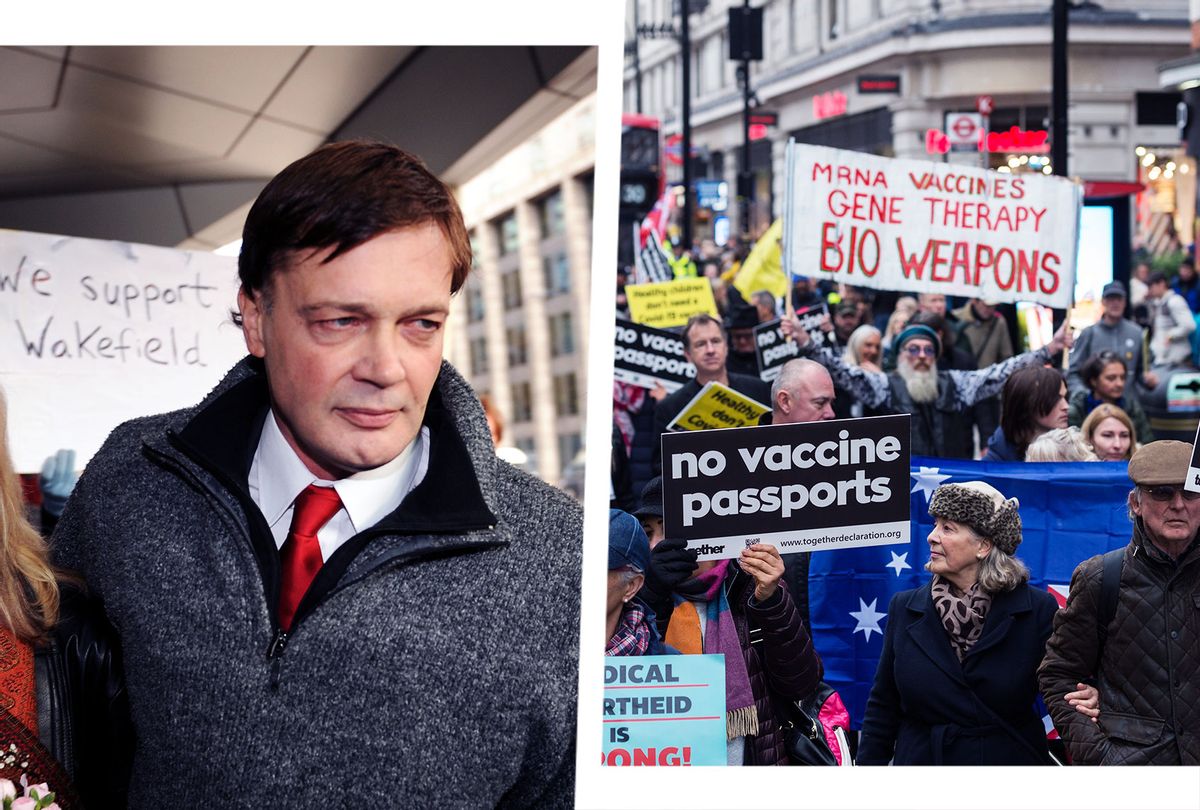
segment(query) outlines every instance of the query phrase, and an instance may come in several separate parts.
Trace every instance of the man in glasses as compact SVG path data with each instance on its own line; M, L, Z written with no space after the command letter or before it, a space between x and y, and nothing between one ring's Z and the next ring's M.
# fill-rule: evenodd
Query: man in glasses
M1183 489L1191 464L1193 445L1176 441L1154 441L1139 449L1129 462L1128 473L1135 485L1127 500L1133 525L1132 541L1123 549L1083 561L1074 571L1066 607L1058 613L1039 674L1040 686L1056 726L1075 764L1200 765L1200 578L1200 493ZM1088 684L1094 685L1100 696L1098 717L1090 717L1076 710L1074 696Z
M935 330L923 324L910 324L897 337L897 368L891 372L872 372L848 365L832 350L812 346L807 334L793 322L783 326L795 339L802 353L821 363L828 369L836 387L847 392L867 407L883 413L912 413L911 453L917 455L970 459L975 455L971 415L966 411L976 403L999 392L1010 375L1019 368L1035 364L1046 364L1073 341L1065 323L1045 348L1023 354L978 370L938 369L937 359L941 352L941 338Z

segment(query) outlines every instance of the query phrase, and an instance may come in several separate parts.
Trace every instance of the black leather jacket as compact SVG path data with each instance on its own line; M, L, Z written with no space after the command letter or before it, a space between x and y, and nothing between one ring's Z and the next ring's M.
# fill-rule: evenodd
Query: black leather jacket
M133 736L117 638L98 601L71 584L61 586L60 620L48 641L35 648L35 686L39 739L66 771L86 808L125 807L133 749Z

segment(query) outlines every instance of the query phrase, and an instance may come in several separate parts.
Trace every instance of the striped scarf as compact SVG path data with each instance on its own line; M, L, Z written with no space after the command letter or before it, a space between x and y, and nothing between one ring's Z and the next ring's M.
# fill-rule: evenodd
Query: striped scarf
M724 654L726 674L727 739L758 735L758 717L742 647L723 585L730 561L722 560L719 565L676 586L675 605L664 641L684 654ZM698 611L702 607L706 612L706 624L702 640Z

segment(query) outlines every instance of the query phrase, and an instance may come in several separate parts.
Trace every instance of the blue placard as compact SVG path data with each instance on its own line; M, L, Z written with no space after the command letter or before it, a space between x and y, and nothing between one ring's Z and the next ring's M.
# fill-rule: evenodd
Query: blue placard
M605 671L603 764L615 766L644 765L674 766L727 765L724 655L673 655L669 656L605 657Z

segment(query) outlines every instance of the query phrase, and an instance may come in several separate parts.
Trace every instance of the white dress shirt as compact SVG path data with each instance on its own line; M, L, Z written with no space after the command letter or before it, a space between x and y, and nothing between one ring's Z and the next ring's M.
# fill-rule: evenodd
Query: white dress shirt
M321 480L311 473L284 437L272 410L265 422L249 473L248 485L250 494L266 519L278 548L284 544L290 527L294 500L310 484L334 487L344 505L318 533L318 541L324 562L348 539L375 524L398 507L406 495L420 483L427 471L429 459L429 431L425 426L411 443L393 460L381 466L335 481Z

